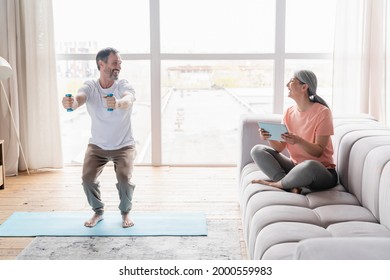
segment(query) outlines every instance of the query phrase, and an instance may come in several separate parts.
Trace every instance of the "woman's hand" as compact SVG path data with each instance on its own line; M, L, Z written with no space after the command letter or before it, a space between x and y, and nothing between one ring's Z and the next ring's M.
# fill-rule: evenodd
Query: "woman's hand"
M297 135L296 135L292 133L285 133L283 134L282 135L282 139L287 143L293 145L298 144L302 142L302 138Z
M316 157L320 157L322 154L324 150L324 148L330 140L330 136L317 136L314 143L309 142L305 140L299 136L292 133L286 133L282 135L282 139L287 143L291 145L299 144L298 145L309 154Z
M260 138L263 140L268 141L271 136L271 134L267 131L261 128L262 129L259 129Z
M263 129L259 129L260 138L263 140L268 141L269 145L274 149L279 152L282 152L284 149L286 145L286 143L274 140L270 140L271 134L267 131Z

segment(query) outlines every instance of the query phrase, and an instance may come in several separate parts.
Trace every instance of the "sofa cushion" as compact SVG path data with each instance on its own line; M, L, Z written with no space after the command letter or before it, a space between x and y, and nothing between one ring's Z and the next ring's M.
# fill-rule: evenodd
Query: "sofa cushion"
M288 243L283 243L277 244L268 249L262 256L262 260L290 260L294 258L299 242L286 242Z
M368 222L356 221L349 221L347 222L343 222L330 225L327 229L333 237L390 237L390 233L389 229L385 226L381 224Z
M306 199L307 199L309 204L308 207L313 209L321 206L328 205L340 204L353 205L359 205L359 202L355 196L345 191L342 185L339 185L331 189L317 192L313 192L306 195Z
M270 203L269 200L266 207L264 202L262 207L252 213L247 212L248 217L252 216L250 220L246 221L244 233L246 238L250 256L254 256L255 248L263 241L259 241L259 236L262 235L262 231L275 224L279 224L280 230L286 234L289 234L289 223L287 228L283 228L281 222L296 222L299 224L309 224L327 230L327 227L333 224L351 221L360 221L368 223L376 223L377 221L370 211L363 207L356 205L326 205L314 209L310 209L304 206L305 202L301 200L301 206L298 206L290 201L287 202L295 205L287 205L286 201L283 203ZM258 196L262 197L266 194L271 194L272 192L262 193ZM330 237L333 232L329 232Z
M315 238L303 240L297 244L296 251L293 258L295 259L308 260L390 260L390 238L385 238L371 237L373 238L363 237L349 238L343 237L345 238Z
M361 206L355 205L325 205L327 206L322 206L315 209L314 210L319 217L322 226L327 227L332 224L337 223L348 221L357 221L374 222L372 223L378 222L371 212L367 209Z
M248 200L245 209L243 213L243 232L245 237L249 239L249 233L252 222L252 219L256 212L263 208L268 206L279 205L287 205L305 207L307 208L308 202L305 196L291 193L280 190L276 190L272 187L268 187L273 189L273 190L258 192L253 194ZM253 184L253 188L259 188L260 184Z
M253 253L253 259L262 259L264 253L269 249L278 244L285 243L297 242L305 239L319 237L331 237L330 233L325 229L319 226L314 225L305 223L293 222L279 222L274 224L269 225L262 230L260 232L257 236L256 241Z
M298 206L312 209L327 205L359 205L359 203L355 196L349 193L343 191L331 190L311 193L307 195L298 195L271 187L258 184L250 184L245 190L241 204L242 208L242 219L244 227L244 233L248 232L253 216L256 212L264 207L272 205L285 205Z

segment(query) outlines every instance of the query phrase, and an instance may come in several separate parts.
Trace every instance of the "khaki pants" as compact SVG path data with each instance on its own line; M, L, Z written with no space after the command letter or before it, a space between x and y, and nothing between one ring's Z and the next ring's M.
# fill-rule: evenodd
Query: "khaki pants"
M118 191L120 202L118 207L122 214L128 213L132 207L132 198L135 186L130 180L131 180L133 169L133 164L135 156L135 146L129 146L116 150L104 150L97 146L89 143L85 156L82 174L82 184L89 204L95 213L102 215L104 211L104 204L101 199L100 187L98 179L99 176L102 172L104 167L109 161L113 161L117 180L116 186Z

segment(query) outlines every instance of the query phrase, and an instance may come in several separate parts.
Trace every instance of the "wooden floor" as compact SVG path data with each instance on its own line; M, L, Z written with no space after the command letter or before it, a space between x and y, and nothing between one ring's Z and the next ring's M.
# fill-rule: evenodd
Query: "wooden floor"
M133 181L136 185L133 201L133 211L156 211L160 210L171 211L182 210L204 211L208 219L217 219L240 220L237 185L237 169L233 167L171 167L167 166L161 167L135 166ZM14 177L6 177L5 189L0 190L0 223L3 223L14 211L81 211L90 210L83 192L80 179L81 166L68 166L61 170L49 170L30 172L30 175L24 174ZM112 166L107 166L100 177L103 199L106 205L106 210L117 211L118 197L115 186L115 176ZM14 259L31 242L33 238L10 238L0 238L0 259ZM241 229L239 228L241 248L243 259L247 259L246 251Z

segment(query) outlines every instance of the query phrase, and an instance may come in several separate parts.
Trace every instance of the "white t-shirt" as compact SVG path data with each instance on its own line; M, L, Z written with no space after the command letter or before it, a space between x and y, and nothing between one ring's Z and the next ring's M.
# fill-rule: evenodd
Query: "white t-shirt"
M105 150L114 150L131 145L135 145L132 130L131 122L132 106L125 109L115 109L112 111L107 111L106 99L104 98L107 94L112 93L116 99L122 99L124 91L132 95L133 102L135 99L135 91L125 78L114 82L114 83L110 88L104 89L100 85L99 80L91 80L85 82L78 92L82 92L86 94L86 104L87 110L91 118L91 137L88 143L96 145Z

